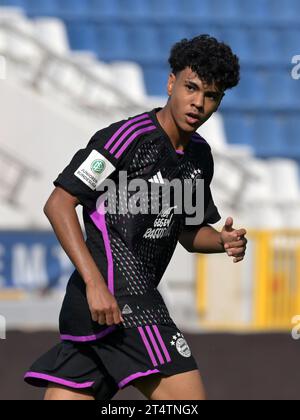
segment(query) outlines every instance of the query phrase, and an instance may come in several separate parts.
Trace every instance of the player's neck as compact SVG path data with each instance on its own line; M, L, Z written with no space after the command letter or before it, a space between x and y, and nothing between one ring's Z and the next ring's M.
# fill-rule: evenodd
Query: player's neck
M177 126L167 105L157 113L157 118L160 124L166 133L169 137L173 145L176 150L185 150L190 142L192 136L190 133L186 134L179 130Z

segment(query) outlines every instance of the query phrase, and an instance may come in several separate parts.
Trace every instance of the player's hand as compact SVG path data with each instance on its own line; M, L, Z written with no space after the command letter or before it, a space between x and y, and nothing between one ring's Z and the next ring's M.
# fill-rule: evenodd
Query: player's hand
M104 285L97 283L88 284L86 290L89 307L93 321L97 322L101 325L105 325L110 326L117 325L124 322L120 309L116 300L114 296L110 292L106 285Z
M221 239L228 256L234 258L233 263L237 263L243 260L245 256L248 240L244 237L248 232L244 229L237 230L233 228L233 220L230 216L226 221L221 233Z

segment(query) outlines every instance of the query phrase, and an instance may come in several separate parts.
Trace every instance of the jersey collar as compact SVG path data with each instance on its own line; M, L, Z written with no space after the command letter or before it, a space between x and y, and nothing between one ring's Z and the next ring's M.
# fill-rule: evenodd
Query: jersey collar
M163 108L159 107L158 107L149 112L149 116L159 131L165 139L173 157L175 158L177 162L182 162L183 158L187 156L192 141L190 142L184 152L176 150L174 147L172 142L169 136L160 124L156 114Z

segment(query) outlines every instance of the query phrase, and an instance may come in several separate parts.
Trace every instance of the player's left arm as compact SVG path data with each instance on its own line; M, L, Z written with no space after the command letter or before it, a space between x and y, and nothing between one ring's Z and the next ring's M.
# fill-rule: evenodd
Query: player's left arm
M230 216L226 221L226 222L221 232L219 232L210 225L205 225L192 231L184 230L181 234L179 240L181 244L188 252L195 253L211 254L218 253L227 253L228 256L234 258L233 262L238 263L244 259L248 242L246 238L247 231L244 229L234 229L233 224L233 220Z

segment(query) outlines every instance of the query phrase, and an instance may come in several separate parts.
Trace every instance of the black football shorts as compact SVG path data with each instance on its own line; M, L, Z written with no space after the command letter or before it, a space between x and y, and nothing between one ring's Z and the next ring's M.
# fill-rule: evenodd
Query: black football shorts
M64 341L53 348L34 363L26 374L24 380L31 385L41 387L47 387L49 383L61 385L76 391L87 391L98 400L111 400L118 391L130 385L134 385L135 380L146 376L159 374L163 376L170 376L199 369L190 348L182 333L176 326L154 325L141 327L125 329L121 327L98 341L86 343L80 343L68 341Z

